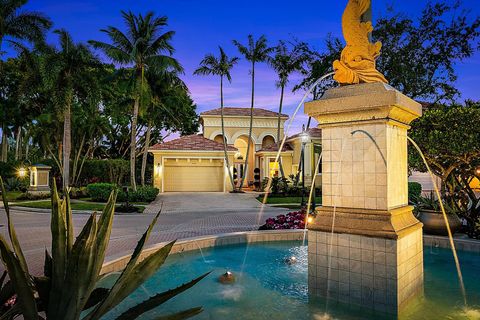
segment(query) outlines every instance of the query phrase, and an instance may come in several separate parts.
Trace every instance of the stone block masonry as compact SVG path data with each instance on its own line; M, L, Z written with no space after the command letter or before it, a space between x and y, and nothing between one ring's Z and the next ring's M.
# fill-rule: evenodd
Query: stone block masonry
M322 131L322 177L323 207L317 209L317 217L309 227L309 249L308 256L309 290L311 294L350 304L358 305L378 311L398 314L414 299L423 293L423 254L422 225L412 214L412 207L408 205L407 133L410 122L421 115L421 105L382 82L341 87L327 91L322 99L305 104L305 112L317 120Z

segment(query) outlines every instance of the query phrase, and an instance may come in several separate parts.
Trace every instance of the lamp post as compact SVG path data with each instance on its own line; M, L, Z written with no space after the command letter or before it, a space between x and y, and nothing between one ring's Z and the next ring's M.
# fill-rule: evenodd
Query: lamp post
M305 146L309 139L310 138L308 134L305 130L305 127L303 127L301 135L302 148L301 151L301 158L302 178L302 194L301 207L305 206Z

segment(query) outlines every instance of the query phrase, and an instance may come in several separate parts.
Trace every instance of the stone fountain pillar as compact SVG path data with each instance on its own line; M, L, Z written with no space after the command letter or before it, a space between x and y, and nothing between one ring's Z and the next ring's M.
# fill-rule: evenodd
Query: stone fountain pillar
M322 144L323 152L322 175L323 207L317 209L317 217L309 227L308 237L309 289L311 294L396 314L416 295L423 292L423 258L422 225L412 214L413 207L408 205L407 131L411 122L422 115L421 105L385 83L367 83L345 86L328 90L322 99L305 104L305 113L317 119L322 130Z

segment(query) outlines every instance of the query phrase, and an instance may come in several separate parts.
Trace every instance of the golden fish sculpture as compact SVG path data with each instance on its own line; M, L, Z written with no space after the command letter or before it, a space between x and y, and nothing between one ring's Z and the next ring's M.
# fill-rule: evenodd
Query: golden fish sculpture
M373 30L372 21L363 21L362 17L370 10L371 0L349 0L346 8L343 14L342 23L343 34L346 42L346 47L342 50L341 59L334 61L333 66L335 72L334 79L341 84L346 85L351 84L381 82L388 83L387 79L376 68L376 60L380 54L382 45L380 42L372 43L370 40L370 35Z

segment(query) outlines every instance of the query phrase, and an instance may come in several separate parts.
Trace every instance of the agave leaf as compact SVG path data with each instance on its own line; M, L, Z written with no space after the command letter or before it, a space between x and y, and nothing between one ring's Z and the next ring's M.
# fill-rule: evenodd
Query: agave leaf
M120 276L115 283L112 288L109 295L93 310L87 316L84 320L93 319L98 319L116 305L120 302L114 302L118 300L118 294L124 285L127 280L134 269L142 251L144 246L147 241L154 226L162 210L160 210L155 217L141 238L138 242L130 259L127 265ZM124 296L120 301L124 299L127 296Z
M74 234L72 216L72 210L70 202L69 191L69 189L65 194L65 202L66 208L65 213L66 229L67 237L66 235L67 245L67 258L70 254L73 246L74 238Z
M34 320L38 319L38 314L30 277L23 270L20 262L2 235L0 235L0 252L3 262L11 280L15 293L17 294L18 300L22 305L22 313L25 320Z
M155 320L181 320L190 318L202 312L204 308L200 307L195 307L197 308L193 308L180 312L170 315L157 317Z
M49 250L45 250L45 254L44 271L44 276L47 277L51 278L52 276L53 264L53 260L51 256L48 251Z
M96 247L97 221L95 213L93 213L83 228L73 245L70 258L68 262L66 275L62 293L62 298L63 304L57 308L62 319L78 319L85 303L90 295L89 289L97 276L92 276L95 270L94 266L96 259ZM50 305L54 304L52 300Z
M117 196L117 191L115 188L111 193L108 201L98 222L97 243L96 248L97 254L97 258L96 271L98 275L101 270L104 260L106 252L110 239L115 209L115 205Z
M110 289L104 288L99 287L99 288L94 289L90 295L86 304L85 305L83 310L86 310L96 305L105 298L108 293L109 293Z
M17 258L24 273L28 274L28 267L22 250L17 237L16 232L12 223L10 213L8 201L6 197L6 192L3 179L0 175L0 186L2 194L2 198L4 206L4 209L6 213L8 229L10 241L12 245L13 250Z
M144 301L129 309L120 315L116 320L129 320L137 318L138 316L155 308L169 300L179 294L192 287L208 275L211 273L209 272L197 278L174 289L169 290L156 295Z
M10 320L15 318L15 316L20 315L22 310L22 305L21 307L20 303L16 303L14 306L9 309L4 313L0 316L0 320Z
M6 301L12 297L15 293L12 282L10 280L8 281L7 281L0 291L0 305L4 305Z
M39 301L38 305L37 303L38 311L42 312L43 311L47 312L47 308L49 304L49 296L51 288L51 279L47 277L34 277L34 279L35 287L38 293L39 297ZM48 312L47 315L48 317Z
M105 300L84 319L98 319L117 305L155 273L158 269L165 261L172 248L175 241L168 244L151 255L134 267L129 273L125 274L123 273L114 285Z
M50 304L48 309L52 312L52 318L55 313L54 311L58 306L58 302L62 300L62 290L65 280L65 273L67 261L67 234L65 218L65 211L66 207L60 199L58 195L58 192L55 180L53 179L51 197L52 206L51 213L51 233L52 237L51 252L54 263L52 265L52 288L49 300Z
M7 275L8 274L6 270L5 270L2 275L0 279L0 288L2 288Z

